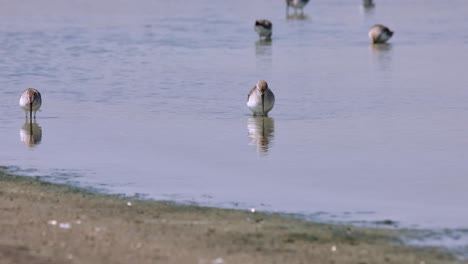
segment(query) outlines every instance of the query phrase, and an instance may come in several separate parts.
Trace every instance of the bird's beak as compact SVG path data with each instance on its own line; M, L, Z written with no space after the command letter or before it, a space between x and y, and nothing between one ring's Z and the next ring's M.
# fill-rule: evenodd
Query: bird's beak
M265 115L264 106L264 95L265 97L264 93L261 94L262 106L262 114Z

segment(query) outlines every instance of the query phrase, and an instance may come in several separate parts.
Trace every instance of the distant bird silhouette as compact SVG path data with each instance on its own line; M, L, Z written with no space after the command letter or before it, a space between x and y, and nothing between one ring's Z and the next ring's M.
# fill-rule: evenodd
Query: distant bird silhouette
M377 44L386 42L393 36L394 32L389 29L389 28L385 26L380 24L376 24L370 28L368 35L372 43Z
M28 89L24 90L20 97L19 104L24 110L26 114L26 119L28 116L28 111L30 119L32 119L33 115L32 114L34 111L34 118L36 117L36 113L39 109L41 106L42 102L41 95L39 91L33 88L26 88Z
M264 80L259 80L256 85L248 94L247 103L248 108L252 111L254 116L260 115L261 116L267 116L268 112L272 110L275 102L275 97L273 93L269 88L267 82Z
M272 22L266 19L261 19L263 20L256 20L254 30L258 33L260 38L264 37L266 39L271 39L272 33Z
M373 0L363 0L363 6L366 8L372 8L376 5L373 3Z
M289 14L289 7L292 7L294 9L294 13L295 12L299 9L303 15L303 9L305 5L310 1L308 0L286 0L287 8L287 14Z

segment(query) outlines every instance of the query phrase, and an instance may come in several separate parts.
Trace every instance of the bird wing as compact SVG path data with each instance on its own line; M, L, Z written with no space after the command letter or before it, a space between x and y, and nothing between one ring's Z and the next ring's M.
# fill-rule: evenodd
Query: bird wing
M255 85L248 94L247 97L247 102L254 91L255 91L256 87Z

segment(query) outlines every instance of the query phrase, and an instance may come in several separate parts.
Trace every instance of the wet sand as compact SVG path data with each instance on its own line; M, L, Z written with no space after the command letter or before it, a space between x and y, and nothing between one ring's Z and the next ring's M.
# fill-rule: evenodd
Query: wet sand
M208 263L394 263L468 263L456 260L448 254L436 249L404 246L400 241L402 230L371 229L312 223L277 215L243 211L177 205L164 202L135 200L123 197L99 194L76 188L41 182L32 178L13 176L0 172L0 257L1 263Z

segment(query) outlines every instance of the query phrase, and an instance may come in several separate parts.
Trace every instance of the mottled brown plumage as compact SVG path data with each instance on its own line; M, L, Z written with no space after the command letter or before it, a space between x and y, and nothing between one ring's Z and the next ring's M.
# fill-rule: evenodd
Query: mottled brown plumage
M24 90L20 98L19 105L23 108L25 112L27 118L28 111L29 113L30 118L32 118L32 114L34 111L34 118L36 117L36 113L39 109L41 107L42 101L41 95L39 91L33 88L26 88L28 89Z

